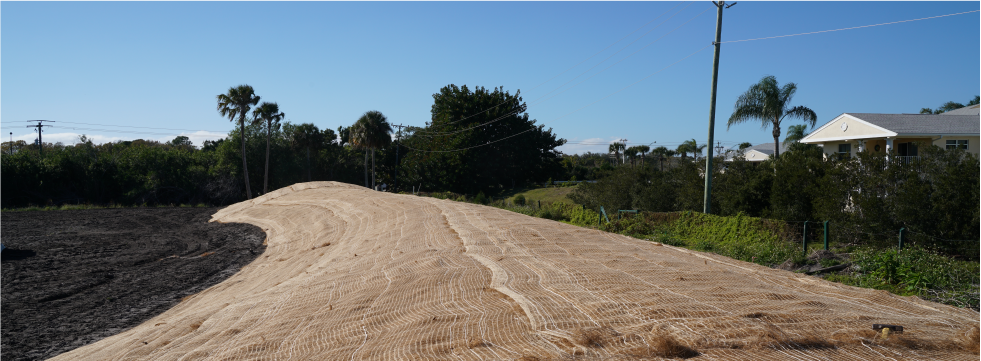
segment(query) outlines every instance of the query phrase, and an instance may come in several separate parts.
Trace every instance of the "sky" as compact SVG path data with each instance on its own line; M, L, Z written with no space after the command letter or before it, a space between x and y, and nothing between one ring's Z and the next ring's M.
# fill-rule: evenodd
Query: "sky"
M45 142L75 144L82 133L97 143L138 139L170 140L185 134L199 147L204 140L224 138L235 125L216 111L216 96L239 84L250 84L263 101L277 102L290 123L312 123L323 129L351 125L364 111L380 110L392 124L422 126L431 118L432 95L448 84L520 92L530 117L569 142L558 149L567 154L605 151L613 140L626 139L628 144L674 147L689 138L704 144L708 138L713 52L717 10L710 2L67 2L0 2L0 135L31 142L37 137L27 120L54 120L42 135ZM737 97L766 75L773 75L781 85L792 82L799 87L791 105L804 105L817 112L817 128L843 113L918 113L922 107L935 108L948 101L966 103L981 92L981 2L759 2L741 1L724 11L714 138L724 147L773 142L771 131L754 122L726 127ZM972 13L847 30L740 42L726 42L872 25L965 12Z

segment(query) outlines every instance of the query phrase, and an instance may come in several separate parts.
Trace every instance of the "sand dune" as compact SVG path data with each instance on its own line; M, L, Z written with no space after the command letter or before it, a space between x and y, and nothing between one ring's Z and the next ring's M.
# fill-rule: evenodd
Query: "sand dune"
M354 360L465 359L469 360L538 359L623 359L697 355L701 359L804 360L829 359L978 359L977 354L961 351L961 339L979 323L979 313L879 291L855 288L706 253L696 252L473 204L371 191L363 187L331 182L301 183L224 209L214 215L213 221L250 223L265 229L268 236L266 253L227 280L185 300L176 307L135 328L54 358L58 360ZM881 340L869 329L874 322L906 326L906 333Z

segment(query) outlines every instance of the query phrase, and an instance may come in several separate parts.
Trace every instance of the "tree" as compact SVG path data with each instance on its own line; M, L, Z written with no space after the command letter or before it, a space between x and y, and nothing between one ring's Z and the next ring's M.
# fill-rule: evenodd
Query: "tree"
M666 157L671 157L675 155L675 151L670 150L663 146L660 146L652 150L652 154L656 155L660 163L660 170L663 171L663 163Z
M621 162L621 152L625 150L625 144L618 142L614 142L609 145L609 152L613 155L613 159L617 162Z
M752 86L738 98L735 104L733 113L728 120L728 129L733 125L753 120L760 120L763 130L772 125L772 133L774 141L774 158L779 158L779 140L781 132L781 124L785 118L792 118L801 119L813 127L817 120L816 112L804 106L790 107L790 103L797 89L796 83L787 83L781 88L774 76L765 76L756 84Z
M193 142L189 140L188 136L177 136L169 143L173 146L178 147L184 146L185 147L189 147L193 146ZM80 143L92 143L85 135L79 136Z
M646 158L646 154L650 151L650 147L647 145L642 145L640 146L636 146L637 150L641 153L641 161L643 165L644 163L644 158Z
M635 161L640 153L640 150L638 146L634 146L626 149L624 151L625 156L631 160L631 165L634 165Z
M525 112L527 108L519 93L511 94L502 88L489 89L482 87L469 88L450 84L433 95L434 102L431 108L431 121L421 128L411 127L403 131L401 150L406 150L399 166L399 179L409 184L422 184L423 188L469 194L496 194L504 187L513 188L520 184L539 183L550 177L557 178L562 176L561 153L554 149L566 142L537 123Z
M977 96L966 105L962 104L951 101L945 103L936 109L926 108L921 108L920 114L940 114L967 106L975 105L979 104L979 100L981 100L981 96Z
M697 144L697 142L694 138L684 142L677 148L677 152L682 155L682 160L685 160L686 153L691 152L693 156L693 158L697 160L697 155L701 155L706 147L703 143L702 145Z
M253 106L259 103L260 97L255 94L253 88L246 84L235 87L230 87L227 94L221 94L217 95L217 111L224 117L228 117L230 121L234 121L237 115L241 132L243 172L247 199L251 199L251 194L246 157L245 124L245 118L252 105Z
M782 143L785 147L790 144L794 143L798 143L801 139L808 135L807 130L806 132L807 126L802 124L800 125L792 125L788 127L787 135Z
M381 112L375 111L368 111L361 116L351 128L351 143L357 147L366 150L365 164L366 174L365 179L367 188L368 184L367 170L368 150L371 154L372 171L371 176L371 187L375 188L375 167L374 156L377 149L388 146L392 140L390 135L392 128L387 119Z
M283 128L290 142L290 145L295 149L306 149L306 157L308 181L312 181L310 159L311 149L318 149L324 144L325 138L323 133L313 124L309 123L305 123L298 125L288 124ZM331 134L334 132L327 129Z
M740 151L753 146L752 145L752 144L748 142L743 142L738 145L738 148Z
M279 111L278 103L262 102L253 112L253 123L265 121L266 135L266 156L263 194L268 193L269 161L270 150L271 134L273 128L279 129L279 122L285 117L284 113Z

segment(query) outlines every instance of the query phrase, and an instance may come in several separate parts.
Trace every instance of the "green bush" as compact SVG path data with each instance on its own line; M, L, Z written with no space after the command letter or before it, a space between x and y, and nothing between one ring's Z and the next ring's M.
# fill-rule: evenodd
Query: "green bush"
M525 195L519 194L513 198L513 203L516 205L523 206L526 204L526 200L524 196Z
M488 204L488 200L485 194L481 191L473 198L474 203L484 204Z

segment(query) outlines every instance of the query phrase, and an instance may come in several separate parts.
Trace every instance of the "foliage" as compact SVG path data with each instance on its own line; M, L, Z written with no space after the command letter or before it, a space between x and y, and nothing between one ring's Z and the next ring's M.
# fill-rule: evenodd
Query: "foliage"
M512 95L500 88L490 91L482 87L471 90L465 86L459 87L451 84L441 89L439 93L433 95L434 101L431 111L431 121L423 128L409 128L404 139L405 148L410 149L401 162L399 177L409 184L420 184L427 189L439 189L472 194L482 191L493 192L530 183L539 183L562 172L559 155L555 148L564 144L565 140L557 138L553 133L529 118L526 105L518 93Z
M217 95L217 111L223 116L234 122L237 116L240 129L244 129L246 116L251 106L258 104L260 97L256 95L253 88L246 84L235 87L230 87L227 93ZM246 198L251 199L252 195L248 170L245 145L245 132L241 133L242 138L240 142L241 147L241 157L243 165L242 169L245 183Z
M851 260L858 271L850 275L835 277L834 280L856 286L886 290L901 295L916 295L921 297L962 307L970 307L977 310L979 306L978 293L979 274L981 270L977 262L951 260L950 258L918 247L912 247L900 251L894 248L885 249L869 248L861 248L851 254Z
M790 107L790 103L797 90L796 83L788 83L780 87L774 76L765 76L758 83L751 86L746 92L739 96L735 104L733 113L728 120L728 127L753 120L760 120L763 129L772 126L772 134L774 141L774 153L773 158L779 158L779 139L781 132L781 124L785 118L796 118L804 121L813 127L817 120L816 112L804 106Z
M513 198L512 202L516 205L520 206L524 206L526 203L525 195L519 194Z
M927 108L921 108L920 114L941 114L951 110L962 108L966 106L975 105L979 104L979 99L981 99L981 96L976 95L974 98L965 105L960 103L949 101L943 104L939 107L935 109Z

